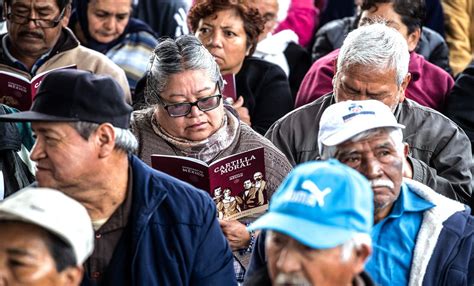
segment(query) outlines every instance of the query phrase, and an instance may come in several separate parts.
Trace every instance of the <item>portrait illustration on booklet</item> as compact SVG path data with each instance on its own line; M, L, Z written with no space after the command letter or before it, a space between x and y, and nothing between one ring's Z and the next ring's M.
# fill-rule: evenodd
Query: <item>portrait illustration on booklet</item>
M197 159L183 156L162 155L154 154L151 159L153 168L159 170L179 179L189 183L196 187L206 191L210 194L216 204L218 217L222 219L237 219L265 211L268 206L268 200L266 192L266 186L264 156L264 148L257 148L220 159L208 165L204 162Z

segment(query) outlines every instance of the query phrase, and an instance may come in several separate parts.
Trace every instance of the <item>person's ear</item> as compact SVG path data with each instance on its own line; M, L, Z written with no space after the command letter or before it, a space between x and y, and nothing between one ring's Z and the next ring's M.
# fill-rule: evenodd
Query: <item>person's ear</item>
M69 267L68 267L59 273L61 282L60 285L69 286L75 286L80 285L83 277L84 271L82 266L78 266L72 267L73 266Z
M116 136L114 127L109 123L104 123L99 126L94 133L95 138L94 136L95 143L99 150L99 157L102 158L109 156L113 151L115 147L115 142Z
M411 80L411 73L407 73L404 78L400 86L400 94L399 101L400 103L404 101L406 97L406 90Z
M355 250L354 261L354 274L358 274L364 271L365 264L372 252L372 247L366 244L361 244L359 248Z
M68 26L71 14L72 8L71 4L68 4L65 8L64 15L60 22L60 23L62 27L66 27Z
M403 143L404 145L403 154L405 158L407 158L409 154L409 144L407 143Z
M250 54L250 50L252 49L253 45L249 45L246 50L245 55L245 56L249 56Z
M408 35L407 39L408 49L409 47L409 52L413 52L416 48L420 39L421 35L421 28L416 28L415 31L414 31Z

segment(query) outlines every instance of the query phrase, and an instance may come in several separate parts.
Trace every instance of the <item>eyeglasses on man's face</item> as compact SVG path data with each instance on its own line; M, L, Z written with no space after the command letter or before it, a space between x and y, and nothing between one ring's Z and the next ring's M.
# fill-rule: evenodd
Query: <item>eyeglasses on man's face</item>
M165 110L166 110L170 117L180 117L188 115L191 111L192 107L195 106L200 110L204 112L212 110L218 107L220 103L222 96L221 92L218 94L201 98L193 102L189 102L177 103L173 104L165 103L163 99L160 97L161 104ZM220 91L218 84L217 87Z
M17 11L13 12L9 9L8 14L7 12L6 18L10 21L17 24L22 25L28 24L32 20L36 26L43 28L52 28L57 27L60 22L64 16L66 8L63 8L59 15L53 19L33 18L28 17L30 16L31 12L23 13L25 12L19 12Z

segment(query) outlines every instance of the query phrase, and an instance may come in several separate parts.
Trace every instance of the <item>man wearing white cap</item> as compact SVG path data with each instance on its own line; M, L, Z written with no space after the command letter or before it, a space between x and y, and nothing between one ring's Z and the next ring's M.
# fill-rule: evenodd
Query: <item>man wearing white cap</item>
M373 224L373 194L367 180L357 172L335 160L322 162L309 162L296 167L287 177L272 197L268 213L261 217L250 226L249 230L268 230L259 236L259 242L263 242L262 236L265 235L265 250L268 260L266 264L260 263L261 268L245 281L245 285L325 285L374 285L369 277L363 272L365 262L371 252L371 240L369 235ZM253 259L257 252L263 248L263 244L259 243L259 249L254 250Z
M282 151L293 165L308 161L321 159L318 144L318 127L323 111L336 102L372 99L382 102L389 107L399 123L407 126L403 132L403 138L409 145L409 154L404 161L404 176L420 182L432 188L437 192L461 202L469 202L472 190L473 161L469 139L463 130L450 120L434 110L424 107L405 97L405 90L412 76L408 71L409 56L407 42L399 32L382 24L374 24L361 27L349 33L340 51L337 62L337 72L333 79L333 92L295 110L273 124L265 135L278 148Z
M406 127L399 124L390 109L378 100L346 101L334 104L328 107L321 116L318 143L323 159L335 158L363 174L370 181L374 196L374 227L371 234L374 248L373 254L366 265L366 269L377 285L474 285L474 219L470 214L470 210L464 205L441 195L425 185L402 176L404 166L403 162L408 153L408 146L403 141L402 129Z
M89 216L85 208L79 203L58 191L44 188L26 188L14 194L0 203L0 285L24 285L31 286L36 285L69 286L80 285L84 273L82 264L93 251L93 231Z

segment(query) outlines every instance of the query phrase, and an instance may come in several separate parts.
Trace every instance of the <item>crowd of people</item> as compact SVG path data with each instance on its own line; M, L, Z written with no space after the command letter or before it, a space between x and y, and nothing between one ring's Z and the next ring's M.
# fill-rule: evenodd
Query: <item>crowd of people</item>
M0 285L474 285L474 200L471 195L474 187L474 59L474 26L471 21L474 5L462 0L159 0L4 0L2 12L7 26L0 38ZM188 165L176 166L184 177L155 165L154 155L162 156L166 165L187 162L206 166L209 175ZM253 162L261 161L263 168L253 169ZM235 191L230 184L238 185L243 190Z

